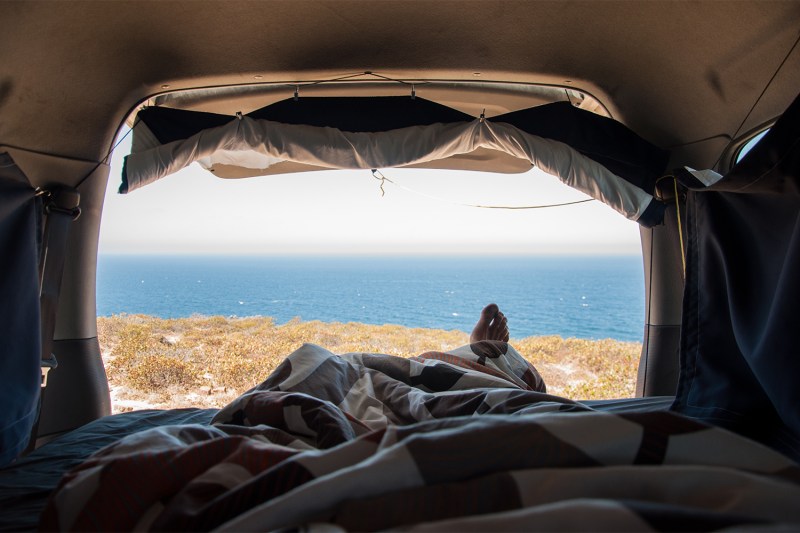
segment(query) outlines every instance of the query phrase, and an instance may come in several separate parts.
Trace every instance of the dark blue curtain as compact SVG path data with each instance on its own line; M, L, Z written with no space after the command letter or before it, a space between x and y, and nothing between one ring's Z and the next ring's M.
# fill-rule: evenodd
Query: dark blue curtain
M674 410L745 434L800 460L800 250L800 101L799 97L769 132L724 178L708 189L689 192L687 204L687 270L682 323L681 372Z
M8 154L0 153L0 295L0 414L0 468L21 454L27 444L36 415L40 390L40 319L38 289L38 266L39 212L33 189Z

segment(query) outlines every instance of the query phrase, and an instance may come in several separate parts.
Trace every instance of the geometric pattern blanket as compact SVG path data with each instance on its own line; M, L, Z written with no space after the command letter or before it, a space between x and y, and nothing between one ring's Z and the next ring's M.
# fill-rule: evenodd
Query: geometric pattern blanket
M540 374L505 342L483 341L446 353L430 352L411 359L364 353L336 355L308 343L289 356L268 379L221 410L210 425L165 426L130 435L102 450L65 476L42 514L42 530L270 530L296 528L325 531L371 531L395 528L420 531L577 530L631 530L796 529L800 523L800 467L779 453L733 433L668 412L606 413L546 393Z

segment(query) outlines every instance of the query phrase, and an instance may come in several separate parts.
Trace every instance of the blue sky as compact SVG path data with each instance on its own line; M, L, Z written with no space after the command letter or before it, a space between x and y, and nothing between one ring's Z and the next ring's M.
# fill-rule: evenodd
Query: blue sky
M539 205L587 199L586 195L563 185L559 180L537 170L517 175L399 169L382 169L383 174L404 188L384 183L385 196L381 196L380 184L368 170L317 172L236 180L219 179L195 165L128 195L117 195L123 156L130 151L130 138L123 139L114 154L100 236L100 253L263 254L286 255L467 255L640 254L638 226L598 201L549 209L525 210L480 209L457 204L506 205Z

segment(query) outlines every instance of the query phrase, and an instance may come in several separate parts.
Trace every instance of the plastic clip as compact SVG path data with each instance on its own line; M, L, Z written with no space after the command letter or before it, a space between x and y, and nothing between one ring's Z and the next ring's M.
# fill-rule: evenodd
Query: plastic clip
M46 214L60 214L70 216L74 221L81 215L81 210L78 205L80 201L80 195L77 190L64 188L59 188L53 191L43 191L37 195L46 197L44 206Z
M43 360L41 362L41 371L42 377L41 386L42 388L46 387L47 383L48 374L51 369L57 368L58 364L57 360L53 354L51 354L49 359Z

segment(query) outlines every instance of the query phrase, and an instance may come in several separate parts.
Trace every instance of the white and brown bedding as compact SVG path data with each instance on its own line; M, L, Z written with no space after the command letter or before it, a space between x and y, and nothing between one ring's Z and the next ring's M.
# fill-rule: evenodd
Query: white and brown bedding
M432 352L410 359L370 354L335 355L315 345L305 345L295 352L265 381L216 414L211 425L192 424L160 427L130 435L96 454L64 477L42 516L42 529L104 530L135 529L170 530L270 530L311 526L336 530L426 529L437 530L653 530L785 527L800 526L800 467L780 454L734 434L667 412L636 413L595 411L582 404L546 394L541 376L506 343L484 341L446 353Z

